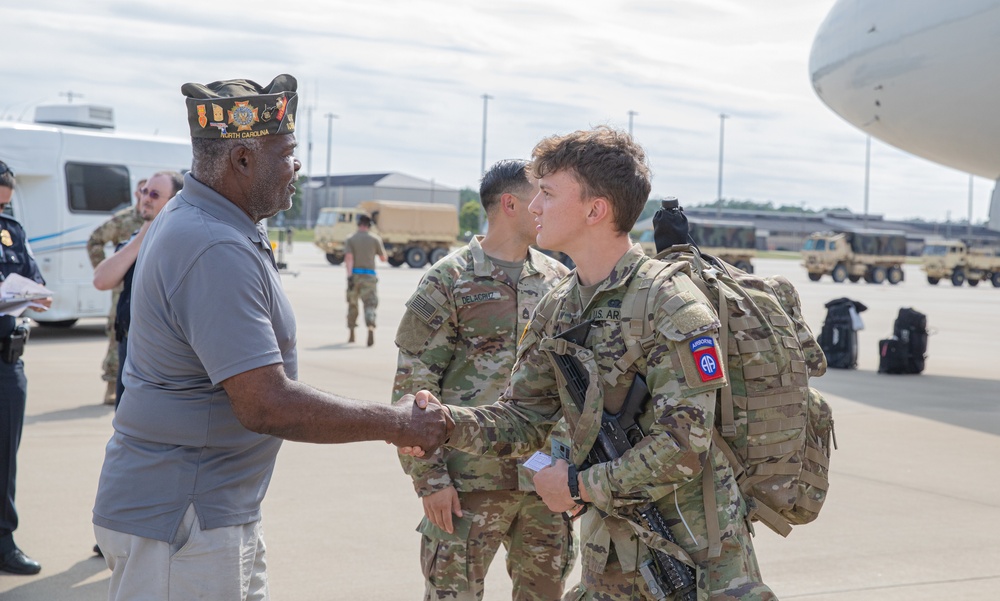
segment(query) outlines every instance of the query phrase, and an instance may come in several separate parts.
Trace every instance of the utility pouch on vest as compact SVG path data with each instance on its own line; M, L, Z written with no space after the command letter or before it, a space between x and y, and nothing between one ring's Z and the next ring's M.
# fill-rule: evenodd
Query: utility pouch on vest
M22 355L29 336L29 328L23 324L19 324L12 330L11 334L3 339L0 349L0 357L5 363L12 364L16 362Z

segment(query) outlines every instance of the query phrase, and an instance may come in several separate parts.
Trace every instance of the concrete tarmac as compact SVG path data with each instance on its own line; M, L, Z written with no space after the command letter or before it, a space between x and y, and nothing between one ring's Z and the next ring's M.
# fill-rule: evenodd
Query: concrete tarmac
M994 600L1000 598L1000 490L996 459L1000 454L1000 319L1000 291L988 285L955 289L949 284L930 286L917 266L906 266L906 281L898 286L807 281L804 269L794 261L757 260L758 273L783 273L798 287L807 319L817 335L825 315L824 302L844 296L866 303L858 370L833 370L813 383L833 406L839 449L832 458L831 491L818 521L797 528L786 540L759 526L755 541L763 575L780 599L918 601L935 599ZM263 508L271 592L273 600L398 600L422 598L423 584L418 558L420 505L391 448L383 443L320 445L284 443ZM104 447L111 433L112 408L99 404L105 387L98 376L106 344L102 321L90 320L64 331L35 327L25 357L29 385L28 408L20 454L17 499L21 520L15 539L26 552L44 565L41 574L29 577L0 573L0 598L4 601L106 600L109 573L103 560L93 555L91 513ZM375 347L347 343L344 268L330 266L313 246L299 243L286 258L296 275L283 278L298 319L300 379L308 384L357 398L388 402L395 365L394 333L405 303L424 270L384 267L380 272L379 324ZM877 375L877 340L891 334L893 318L902 305L927 313L931 335L926 372L917 376ZM486 601L510 599L510 587L501 552L487 580ZM570 580L578 581L579 565Z

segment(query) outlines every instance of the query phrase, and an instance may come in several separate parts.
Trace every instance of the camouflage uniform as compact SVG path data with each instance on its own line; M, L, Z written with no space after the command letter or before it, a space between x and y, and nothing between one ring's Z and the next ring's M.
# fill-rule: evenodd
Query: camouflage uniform
M143 222L135 207L130 206L117 212L108 220L93 231L87 242L87 250L92 267L96 268L106 257L105 249L107 244L117 245L128 240L136 230L142 226ZM118 367L117 344L114 333L114 326L117 303L121 290L121 284L112 290L111 306L106 331L109 341L108 349L102 364L103 375L102 379L112 385L116 382Z
M366 231L358 231L345 241L345 252L353 255L355 273L349 274L353 279L353 285L347 289L348 314L347 321L348 328L353 330L356 326L359 314L358 305L360 299L364 307L364 317L366 326L373 329L376 324L376 310L378 305L377 286L377 278L374 273L375 269L375 257L380 254L384 256L385 252L381 239L376 235ZM360 268L372 273L357 273Z
M711 444L717 389L727 384L724 376L704 381L689 343L710 337L717 348L719 322L715 311L690 279L682 273L654 280L650 292L656 310L651 319L652 344L623 374L614 364L625 353L622 302L628 290L642 283L632 276L645 258L638 244L622 257L588 305L582 306L576 277L566 279L542 301L518 348L518 358L507 391L499 403L491 407L450 409L457 424L447 444L471 453L521 456L541 447L553 423L562 417L570 424L570 454L575 464L582 464L598 433L601 411L618 412L636 371L645 374L652 398L640 422L647 434L642 444L615 461L581 470L583 485L599 512L591 508L581 519L583 579L564 599L620 600L650 597L637 568L651 545L673 555L687 554L696 565L700 599L774 600L775 596L761 581L746 518L748 509L724 454ZM547 352L573 353L588 368L590 384L582 414L566 392ZM674 550L667 542L638 525L631 512L652 499L665 518L680 548ZM721 548L712 553L703 495L703 467L711 468L709 485L714 488ZM585 350L552 337L587 319L595 320ZM554 317L542 324L544 314Z
M514 363L516 341L541 297L568 271L561 264L531 249L517 284L485 255L478 237L431 268L407 304L407 310L399 326L396 342L400 349L393 399L415 390L427 389L447 403L463 406L492 404L502 393ZM511 459L486 458L449 449L426 461L400 456L404 469L413 479L416 492L422 497L453 485L457 489L464 518L455 518L455 536L439 530L425 517L418 529L422 534L421 564L427 581L426 600L482 599L485 574L501 542L507 549L507 571L512 577L514 599L557 600L575 558L572 529L568 519L549 510L536 493L518 490L518 461Z

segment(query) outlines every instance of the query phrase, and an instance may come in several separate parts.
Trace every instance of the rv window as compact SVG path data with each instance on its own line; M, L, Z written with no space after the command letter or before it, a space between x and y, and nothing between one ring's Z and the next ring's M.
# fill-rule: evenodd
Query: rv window
M131 186L128 169L124 166L75 163L68 162L65 167L69 208L71 212L109 212L131 204Z

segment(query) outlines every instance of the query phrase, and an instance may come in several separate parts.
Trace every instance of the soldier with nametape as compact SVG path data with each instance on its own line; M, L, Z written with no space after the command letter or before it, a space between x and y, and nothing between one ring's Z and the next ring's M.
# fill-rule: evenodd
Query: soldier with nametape
M569 271L562 264L529 247L535 240L534 220L527 208L538 187L525 173L527 161L507 160L494 165L483 176L479 194L489 225L488 231L432 266L411 297L395 338L399 353L393 396L395 401L409 391L425 388L449 404L472 407L492 403L502 393L514 363L517 340L542 296ZM482 599L487 570L501 544L507 549L506 563L516 601L559 599L575 556L572 526L564 514L551 512L535 492L520 490L517 460L483 457L448 448L425 461L401 456L404 470L411 476L426 513L418 529L422 533L420 558L425 580L425 601Z

